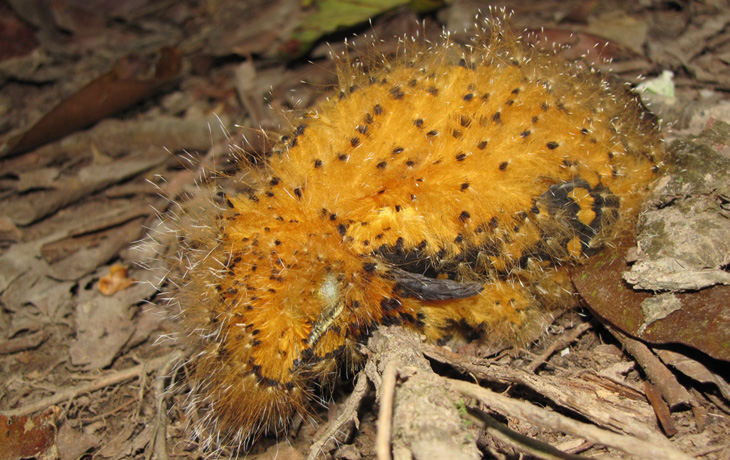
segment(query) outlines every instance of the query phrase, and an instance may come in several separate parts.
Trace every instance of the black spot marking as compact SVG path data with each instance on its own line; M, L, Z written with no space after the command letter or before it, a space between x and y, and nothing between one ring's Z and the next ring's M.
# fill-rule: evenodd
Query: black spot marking
M460 153L455 156L455 159L460 162L466 159L467 155L464 153Z
M404 98L404 94L400 87L401 86L395 85L390 91L391 96L396 100Z
M397 299L389 297L385 297L381 300L380 305L385 313L387 312L399 309L401 306L401 302Z
M506 161L499 164L499 170L505 170L507 167L509 163Z
M387 166L387 162L385 161L381 161L375 166L379 169L385 169Z
M315 159L314 162L314 166L315 168L319 168L323 165L322 160L318 159Z
M281 181L282 180L278 177L272 177L269 182L271 186L275 186L279 184Z
M349 157L350 156L344 153L340 153L338 156L338 160L342 161L346 161Z
M428 93L434 96L438 95L439 93L439 89L434 86L430 86L427 90Z
M367 272L372 272L376 270L377 264L376 263L368 262L363 264L363 270Z
M351 137L350 143L352 147L356 147L360 144L360 140L359 137L353 137L352 139Z
M460 118L460 123L462 127L469 127L472 121L470 117L464 114L462 114Z
M557 142L551 141L546 144L546 147L551 150L552 150L556 149L559 145L559 143Z
M469 93L465 95L464 94L463 99L465 101L471 101L473 99L474 95L473 93Z
M432 130L427 133L427 136L431 137L439 135L437 130Z
M520 136L524 138L528 137L531 133L531 131L529 130L523 130L525 131L521 132Z
M497 111L492 117L492 120L495 122L499 123L501 120L501 112Z
M302 195L302 189L299 187L298 187L294 189L294 194L295 194L297 198L301 199Z
M470 220L471 216L470 213L466 211L462 211L460 214L459 219L462 222L466 222L469 218Z
M452 133L452 136L456 139L458 139L462 137L462 131L458 129L454 129Z
M358 125L356 129L357 131L364 135L367 134L368 130L368 126L364 125Z
M424 122L423 119L419 118L415 120L414 120L413 124L417 127L422 127Z
M481 150L485 149L488 144L488 141L484 140L482 141L481 141L477 144L477 148Z
M374 109L373 108L375 115L380 115L383 113L383 109L381 105L379 104L375 104Z
M383 326L400 326L402 323L401 317L397 316L383 316L381 321Z
M470 184L468 183L462 183L460 187L461 190L463 191L467 190L470 186Z

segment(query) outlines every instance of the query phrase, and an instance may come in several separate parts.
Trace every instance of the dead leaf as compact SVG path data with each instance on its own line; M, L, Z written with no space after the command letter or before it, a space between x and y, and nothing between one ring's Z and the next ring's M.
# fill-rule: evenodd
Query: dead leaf
M138 218L112 228L75 237L66 238L43 246L42 255L50 264L50 276L59 280L76 280L87 274L92 272L98 267L108 262L121 249L139 238L143 232L143 218Z
M0 214L9 217L17 225L28 225L41 219L72 203L112 184L117 183L134 176L155 166L165 161L170 156L165 152L161 150L155 154L149 155L135 155L123 158L110 163L94 163L81 169L76 176L63 176L58 178L41 190L5 198L0 204Z
M718 388L727 401L730 401L730 384L718 374L712 371L702 363L684 354L669 350L663 349L655 349L657 354L663 362L678 370L683 374L699 382L713 384Z
M69 423L64 423L59 429L58 438L57 442L60 460L77 460L81 459L83 454L94 448L98 447L100 442L100 436L96 434L87 432L72 428Z
M90 301L77 306L76 315L76 337L69 350L71 361L74 365L85 366L90 369L98 369L106 367L113 361L129 340L134 332L135 324L133 320L134 310L127 302L123 302L113 297L98 297Z
M700 350L715 358L730 361L730 317L727 313L727 300L730 296L730 286L718 286L695 293L683 293L675 294L681 304L681 308L660 319L648 324L642 310L642 302L652 297L652 293L632 290L622 279L622 273L629 267L621 253L611 250L606 250L593 257L582 267L572 272L572 279L578 291L592 312L601 319L608 322L629 335L653 344L681 343ZM620 247L627 248L626 244Z
M150 72L150 58L133 55L125 57L117 62L112 71L96 79L62 102L45 115L29 129L9 140L6 155L12 155L32 149L89 126L98 121L132 106L150 96L178 76L182 67L181 54L176 48L162 48L157 56L154 71Z
M99 279L98 285L98 289L103 295L110 296L134 284L136 280L128 277L128 268L125 266L116 264L110 267L108 274Z
M40 460L52 460L58 458L56 446L57 429L55 425L60 409L54 406L39 415L33 416L15 416L7 417L0 414L0 460L17 460L34 457Z

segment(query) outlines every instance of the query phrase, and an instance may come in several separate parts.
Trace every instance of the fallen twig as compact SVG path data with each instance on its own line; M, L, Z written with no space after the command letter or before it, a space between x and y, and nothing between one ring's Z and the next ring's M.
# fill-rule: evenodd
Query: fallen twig
M38 331L38 332L17 338L8 340L0 341L0 354L9 354L36 348L42 344L48 337L48 333L44 331Z
M391 460L391 440L393 409L396 383L398 372L398 367L395 361L389 361L385 369L381 385L381 389L380 408L378 418L378 427L376 441L376 452L378 460Z
M548 460L585 460L588 458L564 452L546 443L534 439L516 432L481 410L467 406L467 410L472 420L482 427L489 435L519 450L539 459ZM602 460L611 460L607 457L602 457Z
M151 443L147 452L146 458L150 458L153 451L158 460L167 460L167 415L166 417L167 409L164 402L166 394L166 380L169 376L173 367L177 364L182 355L179 350L168 355L168 360L164 362L156 377L155 384L156 414L154 424L154 433L152 436Z
M92 392L127 380L139 377L144 372L150 372L159 368L169 361L176 352L152 359L145 364L140 364L127 369L116 371L84 384L77 386L64 389L50 396L41 399L34 403L22 406L18 408L5 411L2 414L9 417L16 416L29 415L65 401L72 399L80 394Z
M674 375L648 347L641 342L629 337L616 329L607 325L606 328L622 345L626 351L632 356L645 372L650 381L660 389L662 395L671 409L675 409L679 407L690 407L692 398L689 393L676 379Z
M513 399L468 382L443 378L445 384L461 394L477 399L491 409L518 418L541 428L559 431L584 438L595 443L615 448L635 456L653 460L659 458L670 460L691 460L692 457L681 452L666 443L659 443L654 440L648 442L631 436L614 433L586 423L576 421L560 414L539 407L527 402Z
M337 436L343 426L353 420L357 429L359 426L359 421L357 412L363 398L367 392L368 388L368 379L363 371L358 376L353 392L348 399L343 411L332 424L331 423L323 435L311 445L307 460L315 460L317 456L324 452L325 445Z
M546 350L537 358L526 366L523 368L529 372L534 372L558 350L565 348L593 326L590 322L586 322L579 325L568 334L558 338L546 348Z

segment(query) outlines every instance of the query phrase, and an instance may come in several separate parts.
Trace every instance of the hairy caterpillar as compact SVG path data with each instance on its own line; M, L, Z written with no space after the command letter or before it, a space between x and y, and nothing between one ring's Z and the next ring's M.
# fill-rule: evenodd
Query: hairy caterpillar
M247 172L255 184L251 192L223 198L224 207L212 210L189 230L174 300L197 352L191 362L195 390L191 408L206 413L199 424L227 442L246 443L266 432L281 433L293 415L309 413L317 387L332 381L343 365L356 366L361 359L357 346L379 324L399 324L418 329L434 342L480 338L516 340L542 325L546 310L571 303L572 290L565 267L593 254L633 224L646 188L655 178L661 154L660 134L625 90L590 70L524 44L496 20L479 29L471 46L457 45L447 38L428 48L409 43L399 59L341 63L339 88L330 99L303 115L267 158L266 166Z

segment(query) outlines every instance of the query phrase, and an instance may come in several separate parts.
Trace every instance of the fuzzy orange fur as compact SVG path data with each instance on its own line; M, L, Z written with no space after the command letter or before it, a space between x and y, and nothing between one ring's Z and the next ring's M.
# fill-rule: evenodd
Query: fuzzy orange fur
M330 99L303 116L270 156L265 167L247 172L256 184L252 193L226 197L226 209L216 210L196 225L203 233L188 237L189 249L183 255L184 273L177 282L182 319L199 352L191 360L196 387L192 407L207 410L203 425L230 441L248 442L263 432L282 432L293 415L309 412L317 386L329 384L345 362L354 367L361 361L357 346L378 324L401 324L418 329L431 341L484 337L517 341L542 324L546 311L570 303L572 289L564 268L595 252L632 226L649 183L654 180L662 148L657 131L626 91L588 69L522 44L499 23L489 23L492 32L480 31L470 48L444 41L429 48L408 45L402 58L367 64L367 74L356 61L340 65L340 89ZM480 290L452 296L450 289L464 283L481 284ZM409 292L419 281L432 288L425 295Z

